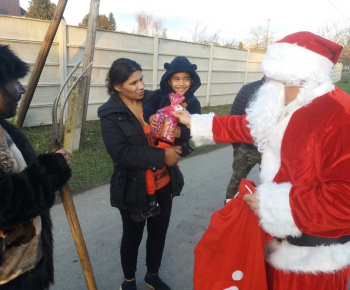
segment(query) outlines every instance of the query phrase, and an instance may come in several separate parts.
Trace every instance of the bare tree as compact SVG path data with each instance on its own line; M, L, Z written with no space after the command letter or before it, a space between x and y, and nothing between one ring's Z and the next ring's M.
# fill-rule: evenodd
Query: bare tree
M218 45L220 31L218 31L213 34L209 34L206 26L202 27L200 23L197 22L193 31L190 31L192 35L192 42L205 44L212 43Z
M161 32L161 37L163 38L167 38L167 29L165 28L163 28Z
M343 47L344 47L342 52L339 58L339 62L343 63L343 65L347 66L348 70L350 67L350 36L346 42Z
M343 46L343 50L339 58L339 62L343 63L343 65L349 66L350 64L350 28L349 24L345 24L338 22L334 22L326 21L317 31L316 33L321 36L326 38Z
M152 22L151 26L153 31L153 34L162 34L163 32L163 20L160 18L156 18L158 19L153 19Z
M137 29L137 33L141 34L150 35L161 34L162 36L165 35L166 37L166 29L164 29L163 24L163 20L160 18L156 18L151 14L149 14L143 11L142 11L137 14L136 13Z
M144 34L149 35L150 25L152 21L152 15L147 14L147 13L143 11L137 14L136 13L137 27L137 32L140 34Z
M272 32L268 36L267 34L267 30L262 26L256 26L252 28L251 28L248 39L246 41L246 45L251 51L256 52L266 52L266 46L274 42L274 37Z
M316 33L321 36L326 38L332 41L342 45L348 40L350 34L349 27L350 26L347 27L339 22L335 22L327 21L326 22L322 24L322 25L319 29L318 28Z
M234 38L230 39L232 40L223 40L222 42L222 46L225 47L231 48L235 48L243 49L243 43L241 48L239 46L241 42L240 42Z

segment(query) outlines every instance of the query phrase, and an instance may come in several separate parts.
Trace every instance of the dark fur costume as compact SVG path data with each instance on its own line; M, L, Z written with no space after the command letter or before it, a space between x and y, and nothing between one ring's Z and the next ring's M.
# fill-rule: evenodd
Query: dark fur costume
M6 84L15 79L18 79L23 77L27 74L29 70L29 66L24 62L20 59L10 50L8 45L0 45L0 86L2 86Z
M16 128L4 120L0 120L0 124L5 129L21 152L28 166L21 173L7 174L0 170L0 230L4 230L9 229L31 219L37 215L41 215L42 223L42 235L43 257L34 269L24 273L5 284L0 286L0 290L37 290L46 289L54 282L53 271L53 250L52 225L49 210L55 202L55 191L68 181L71 175L71 171L65 160L61 154L51 153L40 155L37 157L27 138Z

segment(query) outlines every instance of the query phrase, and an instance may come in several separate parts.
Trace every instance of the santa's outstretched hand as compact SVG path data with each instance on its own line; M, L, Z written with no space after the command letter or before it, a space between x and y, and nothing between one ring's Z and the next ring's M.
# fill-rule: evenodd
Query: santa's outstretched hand
M257 217L258 216L259 204L259 199L254 195L256 194L247 194L243 196L243 199L254 213ZM175 117L176 117L179 119L179 123L186 125L186 127L190 129L191 125L191 115L188 111L182 110L184 111L176 111L173 113Z
M175 117L177 117L179 119L179 123L186 125L186 127L190 129L191 121L191 114L186 110L179 110L181 111L176 111L173 113Z

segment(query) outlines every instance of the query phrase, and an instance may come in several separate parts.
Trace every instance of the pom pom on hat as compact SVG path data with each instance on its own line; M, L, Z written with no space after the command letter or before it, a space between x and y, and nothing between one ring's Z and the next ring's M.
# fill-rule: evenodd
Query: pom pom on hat
M298 85L302 82L313 80L318 82L322 82L326 79L328 79L334 65L337 61L342 50L342 46L312 33L303 31L291 34L271 45L267 47L267 52L262 64L262 70L265 76L292 85Z

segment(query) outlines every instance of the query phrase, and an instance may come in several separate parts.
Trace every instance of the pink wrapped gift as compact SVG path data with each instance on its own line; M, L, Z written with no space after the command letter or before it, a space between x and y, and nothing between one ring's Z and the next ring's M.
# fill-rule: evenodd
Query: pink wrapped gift
M174 111L181 110L185 110L186 105L184 102L185 98L183 95L176 93L169 93L169 97L171 105L165 107L160 109L156 113L157 127L152 130L152 134L155 138L159 138L172 143L174 138L170 137L167 132L171 128L175 128L178 123L178 119L173 114Z

